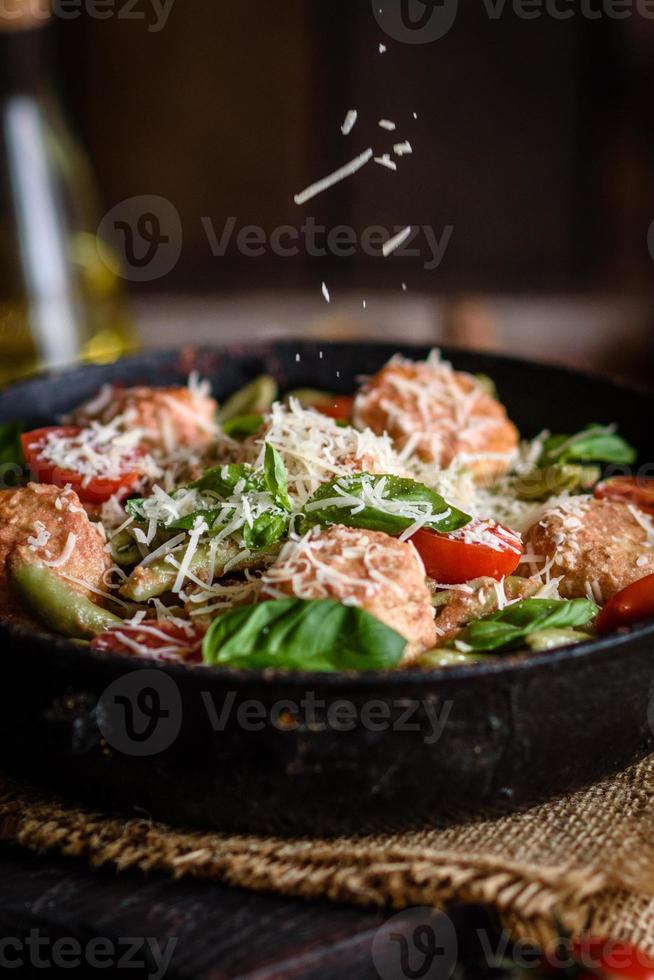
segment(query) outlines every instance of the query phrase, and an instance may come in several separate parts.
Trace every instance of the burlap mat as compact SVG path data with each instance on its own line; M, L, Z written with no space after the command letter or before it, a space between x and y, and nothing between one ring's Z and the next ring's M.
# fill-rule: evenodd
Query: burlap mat
M494 905L503 924L517 936L547 943L560 925L574 933L587 930L637 942L654 954L654 755L646 760L591 788L522 813L444 829L333 839L286 839L180 830L147 820L109 815L68 804L5 779L0 779L0 839L14 841L35 850L53 849L65 855L85 858L93 865L113 864L119 870L131 867L214 879L242 887L310 898L322 897L351 903L395 906L440 905L453 901Z

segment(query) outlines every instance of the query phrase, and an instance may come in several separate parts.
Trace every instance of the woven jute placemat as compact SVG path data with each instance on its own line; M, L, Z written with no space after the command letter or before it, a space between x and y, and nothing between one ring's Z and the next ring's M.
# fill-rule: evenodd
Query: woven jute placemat
M654 953L654 755L644 761L586 790L517 814L452 827L384 835L322 839L288 839L183 830L148 820L112 815L73 805L0 776L0 839L15 842L35 850L51 850L88 860L93 866L108 865L208 878L243 887L294 896L397 907L443 905L452 901L494 905L504 926L516 936L547 943L561 926L574 933L587 930L633 941Z

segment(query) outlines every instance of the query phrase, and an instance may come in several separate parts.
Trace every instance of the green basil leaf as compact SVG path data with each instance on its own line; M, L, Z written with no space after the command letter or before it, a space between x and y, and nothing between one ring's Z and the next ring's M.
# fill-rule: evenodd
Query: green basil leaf
M476 651L496 651L514 649L522 643L527 635L538 630L576 628L587 626L598 613L598 607L588 599L559 600L525 599L472 623L457 637L457 641Z
M244 414L236 417L224 423L222 427L224 434L236 440L242 440L253 434L259 430L263 423L263 416L260 414Z
M406 639L362 609L329 600L305 600L291 598L266 601L256 605L234 609L214 620L203 641L203 659L206 664L239 668L273 668L327 672L346 670L388 669L398 665L405 649Z
M142 509L142 507L145 501L144 498L131 498L126 501L125 508L126 513L136 521L144 521L145 519Z
M175 531L188 530L192 530L198 518L203 518L208 528L211 529L218 516L222 512L222 508L197 510L171 523L166 525L166 529Z
M391 535L400 534L424 515L427 508L432 516L423 526L436 531L449 532L466 525L470 520L469 516L449 505L441 496L424 485L412 480L389 475L384 476L362 473L349 477L339 477L321 486L306 505L302 517L302 526L341 524L351 527L381 531ZM407 516L405 505L416 505L412 516Z
M591 425L573 436L563 434L550 436L544 443L537 465L541 467L556 463L577 462L625 464L633 464L637 456L636 450L631 446L609 426Z
M252 526L246 524L242 529L243 540L247 548L252 551L258 551L264 549L277 542L286 534L288 523L287 519L284 515L268 511L261 514L253 521Z
M264 461L264 482L267 489L276 503L288 512L292 511L292 505L288 493L288 478L286 468L280 453L271 445L266 442Z
M225 464L210 468L197 480L188 484L188 488L215 493L218 498L226 499L234 493L236 487L241 481L245 481L244 490L257 490L262 489L262 482L258 476L254 474L252 467L248 464Z

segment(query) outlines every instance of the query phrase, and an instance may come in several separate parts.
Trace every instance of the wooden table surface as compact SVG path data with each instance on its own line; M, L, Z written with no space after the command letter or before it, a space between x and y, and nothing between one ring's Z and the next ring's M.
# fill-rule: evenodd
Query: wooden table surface
M373 942L381 926L397 913L387 910L363 909L327 903L292 900L225 887L212 882L188 878L173 880L159 873L146 874L136 871L92 870L83 862L50 854L38 855L13 845L0 845L0 972L9 976L102 976L187 978L191 980L302 978L308 980L369 980L402 980L412 975L400 966L394 946L373 953ZM468 959L477 957L478 927L492 931L492 924L482 909L447 909L456 930L459 952ZM44 963L55 961L54 943L72 939L78 943L79 965L61 966L60 974ZM114 950L106 954L112 965L94 968L84 959L94 960L86 953L93 938L107 940ZM448 980L449 968L438 971L438 964L421 975L429 980ZM143 957L156 944L159 950L172 952L169 962ZM29 945L30 936L39 941L36 964ZM20 968L8 967L20 959ZM121 958L133 960L129 967Z

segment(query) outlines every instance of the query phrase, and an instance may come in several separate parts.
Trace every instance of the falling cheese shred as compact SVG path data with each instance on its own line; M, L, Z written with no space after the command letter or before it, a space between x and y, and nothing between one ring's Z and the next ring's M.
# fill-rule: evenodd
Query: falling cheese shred
M347 113L341 128L343 135L349 135L357 121L358 115L357 110L351 109Z
M405 141L394 144L393 150L396 155L401 157L405 155L412 154L413 150L411 144L407 139Z
M386 241L382 246L382 252L385 258L387 257L400 247L409 237L412 229L411 226L408 226Z
M385 153L378 157L374 157L374 162L391 170L396 171L397 169L397 165L395 161L393 161L388 153Z
M352 160L335 171L306 188L302 191L294 196L294 200L297 205L301 205L326 190L355 173L368 162L373 157L373 152L372 148L368 148Z

